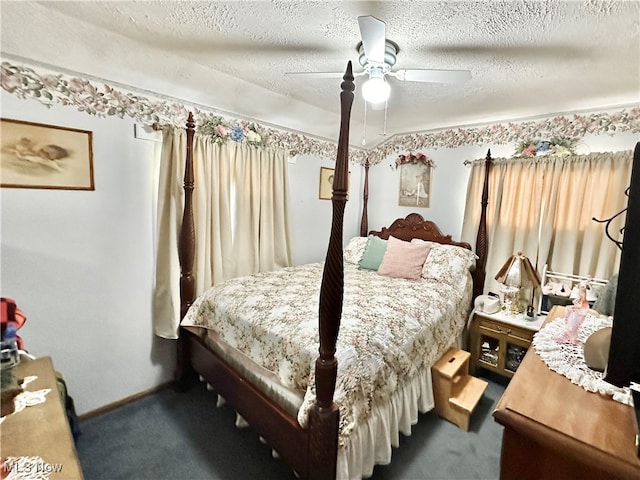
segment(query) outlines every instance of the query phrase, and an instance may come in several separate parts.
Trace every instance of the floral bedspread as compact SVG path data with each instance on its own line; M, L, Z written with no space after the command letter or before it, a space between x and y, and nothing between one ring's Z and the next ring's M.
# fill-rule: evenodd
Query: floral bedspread
M472 290L471 274L467 271L457 276L447 276L437 281L430 279L415 281L383 277L372 271L360 270L353 264L345 263L343 314L337 344L338 375L334 399L340 409L340 439L341 445L356 425L372 414L372 405L387 400L403 379L412 379L421 369L430 367L446 350L463 330L470 308ZM318 328L319 295L323 264L315 263L230 280L207 291L196 300L181 323L216 330L225 341L277 375L284 385L305 392L305 398L297 419L305 427L309 410L315 398L314 366L319 347Z

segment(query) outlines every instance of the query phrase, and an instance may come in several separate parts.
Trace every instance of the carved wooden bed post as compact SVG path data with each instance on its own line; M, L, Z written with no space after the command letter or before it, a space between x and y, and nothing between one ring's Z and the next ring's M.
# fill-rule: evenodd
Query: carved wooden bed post
M181 269L180 282L180 320L184 317L195 298L195 280L193 274L193 268L195 252L195 232L192 197L194 186L193 151L193 140L195 129L195 124L192 113L190 111L186 123L187 145L185 171L183 180L184 196L184 206L183 215L179 238L178 251ZM177 367L174 373L177 389L184 388L185 376L185 370L189 363L188 356L184 339L179 334L177 358Z
M488 192L489 174L492 161L490 149L489 149L486 156L484 181L481 204L481 214L476 241L476 246L475 251L478 258L475 271L473 272L474 286L473 298L483 294L485 279L485 271L488 248L488 240L486 226L486 214L488 202Z
M370 165L369 158L367 158L364 165L365 171L364 185L363 198L363 205L361 225L360 232L360 237L366 237L368 234L368 214L367 210L368 200L368 178Z
M315 365L316 383L316 400L309 413L308 475L310 479L336 479L339 419L339 411L333 400L337 372L336 345L341 319L344 285L343 244L343 222L345 205L347 200L348 184L349 119L355 88L351 62L349 62L341 86L341 121L332 197L333 212L330 238L321 285L319 308L319 336L320 340L319 355Z
M195 126L192 113L190 111L186 125L187 145L186 161L184 179L184 208L179 241L179 254L181 267L180 286L181 308L181 319L184 317L195 298L195 280L193 276L193 267L195 252L195 233L192 197L194 186L193 151L193 141Z

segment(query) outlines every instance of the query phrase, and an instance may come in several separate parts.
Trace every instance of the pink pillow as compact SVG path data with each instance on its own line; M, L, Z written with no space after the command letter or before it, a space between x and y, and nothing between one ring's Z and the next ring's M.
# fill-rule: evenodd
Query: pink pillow
M424 243L412 243L400 240L390 235L387 247L378 271L379 275L397 278L403 278L413 280L418 280L421 276L423 266L431 248L429 244Z

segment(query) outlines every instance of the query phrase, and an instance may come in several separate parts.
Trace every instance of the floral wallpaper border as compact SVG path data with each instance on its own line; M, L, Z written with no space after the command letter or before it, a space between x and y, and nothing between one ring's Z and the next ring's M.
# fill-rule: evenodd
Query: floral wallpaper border
M77 107L79 111L98 116L128 117L144 125L169 124L184 127L188 111L192 111L202 133L208 133L221 142L229 141L244 142L249 145L285 149L291 156L306 154L335 159L337 148L335 143L318 139L295 132L267 127L257 123L222 117L213 109L209 111L175 101L147 97L115 88L104 82L101 86L87 79L54 72L39 73L32 68L3 61L1 67L1 85L4 90L21 98L34 99L47 106L58 104ZM454 148L466 145L500 144L517 143L530 138L544 138L561 137L576 140L587 134L612 134L629 131L640 133L640 105L613 113L597 113L568 115L536 120L495 124L477 127L463 127L395 136L371 150L350 148L350 162L363 165L368 157L371 166L379 163L388 156L403 151L415 151L423 149Z

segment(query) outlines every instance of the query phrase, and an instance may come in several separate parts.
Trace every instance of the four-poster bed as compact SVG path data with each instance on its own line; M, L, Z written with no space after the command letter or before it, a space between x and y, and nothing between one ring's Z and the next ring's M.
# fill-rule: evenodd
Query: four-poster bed
M428 279L430 271L415 283L405 279L385 278L373 272L358 269L357 261L343 256L343 213L347 198L349 121L354 88L350 61L341 84L341 122L332 198L333 212L330 240L324 264L288 268L278 272L278 288L272 297L286 297L289 290L299 283L297 274L314 275L315 313L315 371L302 376L310 381L298 402L287 394L288 387L300 380L289 373L307 366L312 370L308 345L301 347L283 363L276 364L277 375L266 369L247 367L246 358L220 338L225 332L238 343L247 342L265 349L264 356L272 359L273 351L267 351L259 337L253 340L244 337L254 335L243 322L248 317L257 317L262 308L255 289L265 290L274 280L268 273L231 280L195 299L193 269L195 238L191 197L194 187L192 146L195 126L191 114L187 125L187 161L184 180L185 205L179 243L181 270L180 288L182 324L179 337L177 379L181 379L187 369L192 369L232 406L289 465L302 478L335 479L337 470L343 476L352 459L345 457L345 430L351 428L354 432L364 423L361 404L352 405L344 399L358 389L349 384L350 374L361 374L345 366L356 362L337 346L342 321L341 341L367 335L353 310L351 289L364 289L360 279L366 279L377 292L383 289L382 282L393 283L394 290L410 292L387 309L390 323L384 327L389 331L404 321L395 319L393 311L409 308L404 303L415 305L409 324L424 322L417 330L394 330L392 336L414 336L418 339L411 349L424 353L428 340L443 339L429 355L438 357L418 363L419 373L411 362L405 367L413 373L405 387L425 405L415 407L424 412L430 392L430 367L462 333L470 309L472 296L482 289L478 282L483 281L486 250L486 228L479 228L477 259L473 286L467 258L473 255L469 244L454 241L443 234L435 224L414 213L395 221L389 227L370 234L386 240L392 237L405 244L429 242L429 256L426 262L454 258L461 276L451 285L439 278ZM240 334L229 326L207 328L201 312L214 312L218 318L218 304L231 304L230 310L238 311ZM364 249L367 231L366 206L369 183L365 177L364 207L361 228L362 241L353 243ZM296 299L292 301L296 315L304 310L305 300ZM403 423L415 423L416 411L403 418ZM389 377L402 386L405 379L392 372ZM290 352L297 348L293 341L280 348ZM287 341L296 336L286 330L280 341ZM251 296L232 301L233 297L245 291ZM450 267L446 264L433 265L433 272ZM379 340L373 336L365 341L367 348ZM372 320L377 325L385 323L381 314ZM371 464L356 474L370 474ZM406 352L393 350L393 355L404 358ZM377 398L374 391L365 401L370 403ZM382 363L379 359L368 358L369 364ZM370 291L364 305L377 294ZM448 311L431 316L426 311ZM427 392L422 396L422 384L428 384ZM422 303L429 296L434 304ZM408 317L407 312L400 311L400 318ZM268 331L269 339L279 335ZM486 199L482 205L484 222ZM380 371L391 369L384 364ZM399 386L398 395L405 393Z

